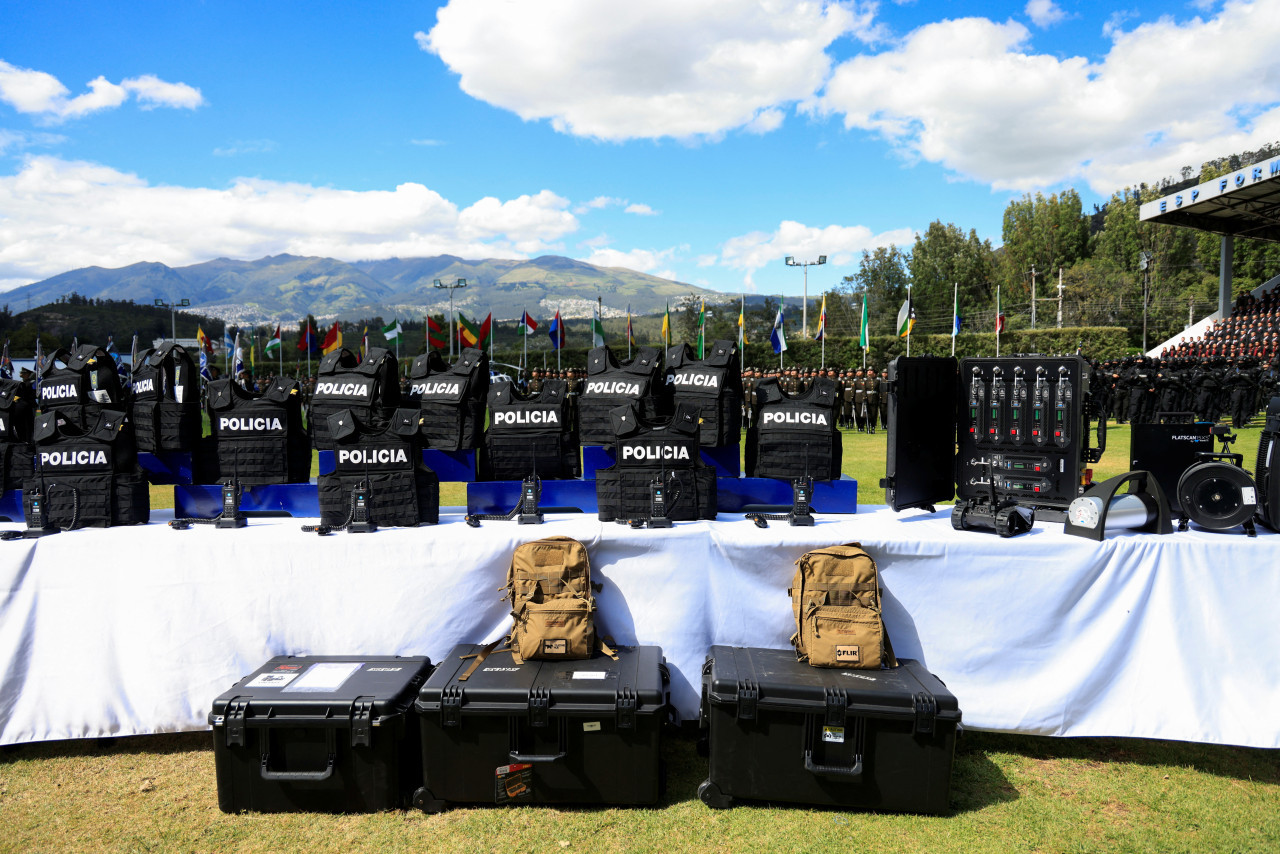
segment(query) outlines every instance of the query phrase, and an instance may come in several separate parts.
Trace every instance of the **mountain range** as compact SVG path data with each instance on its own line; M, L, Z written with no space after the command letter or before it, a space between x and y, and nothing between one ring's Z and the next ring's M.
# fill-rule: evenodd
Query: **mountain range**
M492 311L495 320L519 319L523 310L540 319L550 318L558 309L563 317L587 317L601 297L605 316L620 316L629 307L634 314L652 314L690 294L718 302L729 299L727 295L623 268L607 268L559 256L543 256L528 260L469 260L450 255L351 262L331 258L279 255L248 261L223 258L183 267L171 267L159 262L142 262L116 269L87 266L0 294L0 300L19 310L23 304L42 305L74 293L93 299L106 298L150 304L157 299L172 302L188 299L193 310L239 324L288 320L311 314L320 319L415 317L449 310L449 290L434 287L436 279L448 286L464 278L467 287L452 290L455 309L482 317Z

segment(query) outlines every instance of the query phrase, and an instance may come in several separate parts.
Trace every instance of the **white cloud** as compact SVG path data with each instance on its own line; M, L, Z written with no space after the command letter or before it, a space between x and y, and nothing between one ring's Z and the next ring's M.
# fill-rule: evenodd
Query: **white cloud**
M621 267L644 272L651 272L668 262L674 253L675 249L655 250L635 249L624 251L604 247L594 249L590 256L579 260L602 267Z
M1082 178L1103 194L1126 184L1164 176L1172 163L1197 167L1202 159L1236 149L1232 140L1274 141L1280 103L1280 17L1274 13L1275 2L1228 2L1216 18L1181 22L1166 18L1113 34L1113 47L1101 61L1031 53L1027 28L1015 22L998 23L978 18L944 21L916 29L894 50L856 57L840 65L814 110L843 115L845 127L868 130L883 136L907 155L940 164L959 175L985 182L999 189L1028 190Z
M833 225L819 228L792 221L783 221L773 233L753 232L730 239L722 245L720 262L729 268L746 271L744 282L749 285L754 284L753 276L756 271L772 264L782 265L784 257L791 255L803 260L815 260L821 255L827 255L831 265L845 265L854 262L864 249L869 251L881 246L911 244L914 240L914 230L905 228L875 234L865 226L845 226Z
M1123 35L1123 26L1127 21L1138 18L1140 13L1135 9L1113 11L1103 25L1102 30L1104 37L1110 39L1118 34Z
M427 138L417 139L410 140L410 144L417 146L432 147L444 145L443 141Z
M1047 28L1065 19L1065 12L1052 0L1029 0L1025 7L1025 13L1038 28Z
M704 254L696 257L695 260L696 266L701 267L705 267L714 266L718 260L718 256L713 254Z
M216 156L236 156L248 154L271 153L278 149L278 145L274 140L266 139L256 140L237 140L227 146L215 148L212 153Z
M466 257L526 257L560 248L555 243L578 227L566 200L548 191L504 201L487 197L463 209L421 184L407 182L387 191L353 191L243 178L222 189L152 185L138 176L93 163L68 161L49 156L31 156L15 174L0 176L0 284L10 287L83 266L117 267L145 260L180 266L221 256L251 258L280 253L330 256L349 260L455 254Z
M654 216L659 213L646 204L638 203L634 203L627 206L623 212L643 216Z
M9 151L18 151L35 147L45 147L58 145L66 141L66 137L61 135L43 132L31 132L0 129L0 156Z
M601 195L594 198L577 206L573 211L579 215L585 214L593 210L603 209L610 206L619 206L627 204L627 200L618 198Z
M560 0L544 3L511 3L504 0L453 0L439 10L434 28L414 35L422 50L436 54L459 78L463 92L530 120L549 119L557 131L607 140L714 137L739 127L758 133L778 128L784 115L777 107L809 98L828 76L831 62L825 48L847 33L869 43L883 36L874 21L876 3L823 0L651 0L641 3L603 3L598 0Z
M22 113L33 114L52 121L78 117L102 110L119 107L132 93L145 110L160 106L194 109L204 103L200 90L183 83L170 83L151 75L126 79L117 85L100 76L88 83L89 91L71 98L70 91L54 76L45 72L22 68L0 60L0 99Z

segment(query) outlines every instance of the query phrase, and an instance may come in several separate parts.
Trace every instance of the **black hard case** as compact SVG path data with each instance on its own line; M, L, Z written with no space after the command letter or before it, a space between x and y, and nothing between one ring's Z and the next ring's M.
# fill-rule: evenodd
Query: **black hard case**
M917 661L902 659L898 668L883 670L847 670L814 667L796 661L794 651L713 646L703 668L701 726L710 757L710 776L699 788L699 797L709 806L726 809L738 798L899 812L943 813L948 810L950 776L956 733L961 717L955 697Z
M428 813L440 812L451 803L504 804L590 803L595 804L654 804L660 796L660 736L669 708L668 675L660 646L618 647L618 661L600 654L589 660L551 661L530 660L516 666L508 652L493 652L465 682L457 680L474 661L460 657L480 652L482 646L460 645L452 650L425 685L415 706L421 717L423 786L413 803Z
M419 729L410 712L415 696L431 671L431 662L426 657L358 656L275 657L215 699L209 721L212 727L219 806L224 813L245 810L265 812L365 812L406 807L421 781ZM302 692L286 690L319 663L358 663L362 665L334 691ZM249 686L258 676L298 674L288 684L275 687Z

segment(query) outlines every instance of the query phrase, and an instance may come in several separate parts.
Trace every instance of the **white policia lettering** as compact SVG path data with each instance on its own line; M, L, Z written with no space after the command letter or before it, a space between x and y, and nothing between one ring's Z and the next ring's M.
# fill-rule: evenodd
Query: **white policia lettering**
M317 385L315 392L316 396L328 395L350 397L367 395L370 387L370 383L351 383L322 382Z
M426 382L412 384L410 390L411 395L425 395L429 396L444 395L456 395L460 393L460 383L452 382Z
M278 431L283 429L282 423L278 417L221 417L219 423L219 430L238 430L242 431L259 430L269 430Z
M667 381L669 385L702 387L709 388L719 388L719 376L714 374L690 373L678 374L671 374Z
M408 459L405 450L401 448L383 448L381 449L343 449L338 451L338 464L344 464L406 463Z
M547 410L525 410L503 411L493 412L494 423L500 425L547 424L560 424L559 413L553 409Z
M46 384L41 386L40 395L43 400L47 400L69 398L74 398L78 397L78 392L75 384L70 384L50 385Z
M674 461L683 460L687 462L690 458L689 448L685 446L664 445L658 446L645 446L623 445L622 450L622 460L651 460Z
M588 383L584 395L623 395L638 397L641 393L639 383L631 383L619 381L593 381Z
M104 450L83 451L47 451L41 452L41 465L104 465L108 462Z
M761 425L774 424L801 424L821 426L828 426L829 422L826 415L822 413L802 412L763 412Z
M135 394L143 392L150 392L154 391L154 379L150 378L145 379L139 379L133 383L133 390Z

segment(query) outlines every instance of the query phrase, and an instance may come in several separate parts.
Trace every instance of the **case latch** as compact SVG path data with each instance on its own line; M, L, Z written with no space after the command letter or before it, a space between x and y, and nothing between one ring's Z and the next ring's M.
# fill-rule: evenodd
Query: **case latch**
M757 704L759 693L758 686L753 680L738 680L737 687L738 704L736 718L743 720L752 720L756 718Z
M226 734L227 746L235 746L244 747L246 743L245 731L246 725L246 717L250 701L233 698L227 705L225 715Z
M825 725L833 727L843 727L846 721L847 695L843 689L832 686L824 686Z
M534 727L546 727L549 721L550 690L543 685L530 689L529 696L529 707L530 725Z
M932 695L921 692L914 695L915 727L917 732L930 733L934 731L934 721L937 709L935 700Z
M459 685L449 685L442 691L441 698L442 726L461 726L461 710L463 698L463 687Z
M617 730L634 729L637 704L636 692L630 686L624 686L618 690L615 703L617 719Z
M371 698L365 697L358 697L352 702L351 715L351 747L370 747L372 740L372 716L373 702Z

